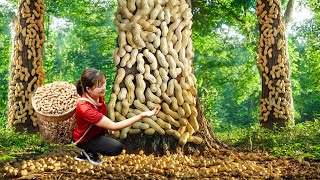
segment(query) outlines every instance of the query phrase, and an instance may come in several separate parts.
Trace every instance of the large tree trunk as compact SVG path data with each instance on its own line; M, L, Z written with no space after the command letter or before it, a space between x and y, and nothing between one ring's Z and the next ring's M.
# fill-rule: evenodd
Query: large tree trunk
M13 42L13 51L10 64L10 77L8 111L8 128L15 126L18 131L26 130L31 133L38 131L36 117L35 113L31 104L31 98L33 93L44 81L44 73L42 67L42 45L45 39L43 22L44 20L44 10L45 8L41 0L19 0L19 10L17 15L17 19L14 30L15 34Z
M162 107L161 112L155 117L145 119L115 134L119 137L125 145L125 149L129 152L136 152L143 149L146 153L161 154L180 151L187 153L196 151L200 152L213 147L225 146L215 138L212 132L210 124L204 117L203 111L197 97L196 84L196 80L193 73L193 55L191 34L192 16L191 5L183 0L143 0L139 1L131 0L118 0L118 8L116 14L115 23L118 27L119 32L118 43L118 47L114 53L114 62L117 67L117 73L113 86L113 90L108 107L108 114L109 118L115 121L120 121L138 114L142 111L150 110L159 105Z
M204 116L203 108L200 103L197 96L197 103L196 107L198 110L198 115L197 120L199 123L199 131L193 135L203 138L202 143L198 144L192 143L188 143L182 146L179 144L178 140L172 136L166 134L164 135L155 134L151 136L147 135L143 133L130 135L126 138L121 141L125 144L125 148L127 152L132 153L136 153L141 150L143 150L145 154L163 155L165 154L167 155L171 153L181 153L186 154L201 153L205 153L212 149L216 149L220 150L227 149L231 149L227 145L219 141L214 134L210 125L208 121Z
M286 123L294 123L292 97L290 75L288 55L286 49L285 27L282 21L281 10L281 5L279 0L270 1L264 0L257 0L257 14L259 23L260 39L258 47L259 56L258 57L258 62L259 68L262 78L262 96L260 102L260 114L259 118L262 126L267 128L282 127L286 125Z

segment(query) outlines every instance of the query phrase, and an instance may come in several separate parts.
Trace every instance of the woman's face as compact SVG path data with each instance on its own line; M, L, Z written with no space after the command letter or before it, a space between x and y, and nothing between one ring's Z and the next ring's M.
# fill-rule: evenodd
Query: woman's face
M91 88L88 88L87 90L89 94L93 97L104 97L106 90L106 83L105 81L102 83L98 84L98 85Z

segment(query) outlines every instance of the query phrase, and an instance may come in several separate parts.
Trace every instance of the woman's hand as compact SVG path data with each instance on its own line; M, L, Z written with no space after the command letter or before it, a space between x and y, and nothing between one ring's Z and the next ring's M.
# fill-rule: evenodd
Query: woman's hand
M149 117L156 115L159 113L161 106L159 106L155 107L152 111L146 111L141 113L141 116L142 118Z

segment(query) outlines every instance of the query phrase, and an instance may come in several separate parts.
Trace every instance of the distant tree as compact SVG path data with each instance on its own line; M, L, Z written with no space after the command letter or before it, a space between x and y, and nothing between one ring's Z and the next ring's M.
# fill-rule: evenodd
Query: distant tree
M259 25L260 38L258 48L258 64L262 79L262 95L260 101L260 114L259 119L263 127L272 129L276 126L281 127L286 125L286 123L294 123L293 112L293 106L291 84L290 76L289 59L287 48L287 43L285 35L285 26L281 11L281 4L280 0L257 0L257 13ZM289 0L285 19L289 22L294 0Z
M10 57L10 53L9 53L11 45L10 28L11 21L15 18L15 16L13 12L14 11L12 7L11 7L7 4L2 4L0 7L0 50L1 48L0 55L0 62L1 60L0 69L0 118L2 117L6 117L7 113L8 92L9 76L9 70L8 66ZM5 122L0 123L0 128L2 127L1 125L7 123Z
M320 78L319 80L320 72L320 48L319 44L320 24L320 10L319 6L318 1L314 0L304 1L300 2L299 7L303 7L310 10L313 15L309 18L304 20L303 22L296 22L292 28L295 33L290 37L290 43L294 45L294 49L290 50L290 55L295 53L298 58L295 63L295 68L296 73L292 73L293 78L295 81L293 88L293 94L295 101L294 107L296 112L295 115L295 119L296 123L308 121L312 121L320 119Z
M193 39L195 55L194 60L195 70L195 74L198 80L197 87L201 101L205 107L205 111L208 118L216 130L230 130L232 126L243 127L247 127L257 122L259 106L259 94L261 90L258 85L259 81L259 74L256 66L256 41L258 37L257 26L257 19L254 9L255 5L255 1L229 0L231 1L193 1Z

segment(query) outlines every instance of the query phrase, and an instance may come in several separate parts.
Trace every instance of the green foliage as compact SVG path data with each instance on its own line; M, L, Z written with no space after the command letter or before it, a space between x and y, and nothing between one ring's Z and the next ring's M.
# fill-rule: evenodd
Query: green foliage
M248 18L256 22L255 15L255 7L255 0L249 0L245 1L241 0L227 0L211 1L207 1L195 0L192 5L194 17L193 18L194 22L193 27L203 35L213 32L211 31L219 28L223 25L233 26L237 26L244 30L250 29L254 23L247 23Z
M205 109L206 117L210 120L215 131L224 131L234 126L247 127L252 123L257 121L259 103L260 87L260 78L256 64L256 51L258 32L256 29L257 25L257 20L255 12L255 1L221 0L223 1L206 1L208 2L196 1L193 5L194 10L193 37L193 45L195 53L194 64L194 68L197 81L197 86L198 92Z
M117 35L116 28L113 23L113 15L116 7L114 1L57 1L51 1L47 3L48 21L46 21L47 40L44 51L44 69L46 73L46 81L47 83L58 80L68 81L74 83L80 77L83 70L88 67L95 68L107 74L107 97L110 93L115 72L115 68L113 64L112 56L113 50L116 45L116 41ZM57 22L60 24L57 26Z
M205 107L206 116L213 121L213 126L216 131L222 131L230 125L233 126L235 125L244 127L256 121L257 117L260 87L258 70L256 66L255 53L253 50L253 44L245 41L245 37L243 35L239 34L230 35L224 34L224 31L235 31L232 29L221 29L221 32L212 33L202 37L196 32L193 35L195 50L194 67L197 80L197 89L202 102Z
M234 127L228 131L221 132L217 132L217 136L224 142L237 147L244 148L250 150L258 150L269 151L272 155L279 156L295 157L307 158L320 159L320 138L319 140L320 132L320 122L316 120L317 121L312 122L308 122L300 123L295 126L289 126L281 128L276 129L272 131L264 128L257 124L253 125L248 129Z
M319 119L320 115L320 78L319 80L320 72L320 43L319 39L320 29L320 12L319 5L314 4L313 5L314 1L309 1L310 9L314 11L314 18L307 20L302 23L294 24L293 28L295 33L290 39L289 44L289 52L291 63L291 67L293 83L293 94L295 113L295 118L296 122L312 121L315 119Z
M6 116L7 104L8 85L9 83L9 64L11 47L11 43L10 30L11 24L10 24L14 19L13 7L7 4L5 4L0 6L0 59L0 78L1 76L0 83L0 129L2 126L2 117Z
M0 117L0 129L4 129L6 125L7 121L7 119L6 114L3 113Z
M3 160L15 158L22 154L30 154L37 153L37 154L49 151L49 150L52 145L49 144L42 141L39 134L28 134L24 132L20 133L16 132L12 129L8 130L9 129L0 128L0 151L1 153L0 160Z

